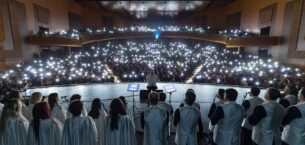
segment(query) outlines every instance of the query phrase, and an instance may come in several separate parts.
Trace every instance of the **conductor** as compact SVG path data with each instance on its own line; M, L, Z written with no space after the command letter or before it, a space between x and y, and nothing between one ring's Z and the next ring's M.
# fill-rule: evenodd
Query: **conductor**
M156 82L158 81L158 77L154 72L152 69L149 74L147 74L146 78L147 82L147 86L148 92L154 91L158 89L157 88Z

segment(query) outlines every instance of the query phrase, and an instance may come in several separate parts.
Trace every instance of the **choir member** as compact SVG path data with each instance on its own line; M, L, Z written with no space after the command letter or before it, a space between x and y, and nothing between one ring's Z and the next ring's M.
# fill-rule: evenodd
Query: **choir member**
M72 95L70 99L70 103L74 101L75 100L81 100L81 95L77 94L73 94L75 95ZM83 105L83 108L81 114L83 116L87 116L87 111L85 107ZM67 112L66 119L71 118L73 116L68 110Z
M27 134L28 132L29 123L26 118L23 117L21 112L22 108L22 105L19 99L8 99L10 100L6 100L2 113L0 121L0 145L26 145Z
M215 97L215 99L214 99L209 111L208 115L209 119L211 119L212 114L213 114L217 107L224 104L224 96L225 90L223 89L219 89L217 95ZM214 126L212 126L211 121L209 123L209 127L208 125L210 133L213 137Z
M127 104L126 100L124 96L120 96L119 98L122 102L125 108L125 110L128 116L132 122L132 123L135 128L134 118L133 114L133 110L128 108L128 102Z
M283 145L301 145L305 144L305 89L303 89L300 91L299 100L300 100L299 104L289 107L284 118L282 122L282 124L284 127L283 134L282 132L282 137Z
M33 118L30 125L28 135L27 141L28 145L59 145L61 141L62 129L62 124L59 120L55 119L51 119L50 110L50 108L47 102L40 102L42 103L37 103L33 108Z
M144 141L143 145L167 145L168 125L168 115L167 110L163 109L158 106L158 102L159 94L156 92L151 92L148 97L149 99L150 106L146 111L142 112L141 117L141 125L144 130Z
M195 96L195 100L196 102L196 95L194 90L192 89L187 89L186 93L190 92L194 94ZM194 101L193 106L196 107L200 112L200 107L199 103L195 102ZM180 107L183 107L186 103L185 99L184 102L180 104Z
M4 105L5 104L0 103L0 119L1 117L1 113L3 109Z
M95 124L92 118L91 117L83 116L81 114L84 107L83 108L83 103L79 100L75 100L70 103L68 110L73 116L73 117L68 119L65 121L63 130L62 139L61 145L96 145L97 141L97 132Z
M27 121L31 121L33 117L32 114L33 108L35 104L41 102L42 98L42 94L39 92L35 92L30 96L29 100L29 104L28 106L24 108L23 113L23 115L29 120Z
M208 116L211 120L211 117L217 107L223 104L224 104L224 96L225 90L223 89L219 89L217 94L216 96L217 100L215 102L215 99L211 106L208 114Z
M197 127L198 125L199 129L200 134L203 130L203 127L201 118L201 114L198 108L194 106L194 102L196 98L196 95L192 92L190 91L185 94L185 104L184 106L177 109L174 114L174 124L177 128L176 127L176 132L175 143L178 145L197 145Z
M224 104L217 107L215 111L211 117L211 124L216 127L214 127L214 134L213 139L215 144L220 145L238 145L240 142L240 134L241 124L246 114L244 108L240 105L236 103L237 95L238 97L238 93L235 89L229 88L231 89L226 89L225 92L224 98L225 102Z
M285 97L284 98L280 100L280 104L284 106L286 108L290 107L289 106L295 105L299 102L298 101L297 97L298 91L295 85L293 84L290 84L286 85L286 86L284 90Z
M93 118L94 121L97 129L98 138L97 145L102 145L101 140L100 141L102 134L102 128L104 121L104 120L107 116L107 114L105 110L102 106L102 103L100 99L98 98L97 98L92 101L92 104L91 109L88 114L88 115Z
M114 99L110 104L110 109L109 114L103 122L102 135L100 139L101 139L102 143L101 145L136 145L135 132L132 122L126 113L124 105L120 99Z
M173 120L172 119L173 109L172 105L166 102L165 103L166 98L166 94L164 93L159 93L159 99L160 99L158 103L158 106L165 110L167 110L167 112L169 116L168 132L168 135L166 136L169 136L171 132L171 124Z
M249 124L253 126L252 137L254 144L259 145L281 145L281 133L280 129L282 120L285 114L285 108L281 105L276 102L276 100L281 96L280 91L274 88L268 88L265 95L266 102L256 107L255 108L252 114L249 118Z
M67 112L62 105L61 105L59 101L59 97L58 93L51 93L48 97L48 102L50 107L51 113L51 118L55 118L61 122L63 124L66 119L66 116Z
M251 98L246 100L242 103L242 105L246 111L247 115L243 121L242 123L241 134L241 144L244 145L252 145L253 143L252 138L251 140L253 126L249 124L249 116L251 116L253 112L255 107L263 103L264 101L264 100L258 97L260 93L260 89L257 87L252 87L249 93L249 94Z

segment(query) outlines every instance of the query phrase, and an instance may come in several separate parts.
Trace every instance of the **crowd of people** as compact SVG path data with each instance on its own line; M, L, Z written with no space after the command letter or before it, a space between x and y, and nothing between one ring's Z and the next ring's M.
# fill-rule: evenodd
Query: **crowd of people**
M40 54L36 54L33 61L20 63L14 68L9 69L1 73L1 88L13 88L24 87L25 85L34 86L64 85L69 84L91 83L114 82L116 76L122 82L141 82L145 81L145 76L152 70L157 74L160 82L188 82L203 83L222 84L246 86L273 87L283 89L285 83L291 82L302 86L304 83L304 72L298 68L281 64L269 58L264 59L257 56L238 51L237 49L226 49L223 45L209 44L203 41L191 40L176 40L168 39L156 40L148 38L142 38L140 39L133 39L115 40L88 44L81 48L74 48L69 51L64 49L54 50L44 49Z
M62 30L59 32L40 31L39 30L38 35L49 37L47 36L66 37L64 38L78 39L82 36L85 36L97 34L109 35L114 34L119 34L131 32L148 33L155 33L155 35L160 35L160 33L167 32L174 32L172 33L182 32L200 34L213 34L227 36L234 39L235 38L247 37L254 36L258 36L257 32L253 32L253 31L248 29L244 30L237 29L225 30L221 30L213 28L207 27L206 28L189 26L170 26L166 25L164 26L155 27L141 26L135 26L116 28L118 27L108 28L99 28L101 29L94 28L90 28L79 30L74 30L76 29L65 31L67 30Z
M136 139L135 124L132 111L128 109L126 101L123 96L113 99L110 104L109 109L105 108L99 98L93 99L91 108L88 112L84 106L80 95L76 94L71 96L67 110L59 103L59 96L56 92L51 94L44 99L39 91L32 94L29 101L29 105L24 105L18 91L12 91L1 101L5 104L0 104L0 145L92 145L134 145L139 144ZM287 84L282 95L278 89L271 87L267 89L263 99L258 97L261 90L257 87L252 87L249 93L250 98L243 101L242 104L237 104L236 101L238 94L237 90L231 88L219 90L213 103L210 108L208 116L210 120L209 127L209 131L213 137L211 144L216 145L299 145L305 144L305 88L298 90L294 84ZM148 106L141 114L141 125L144 131L143 140L143 145L168 145L168 138L171 132L170 124L173 124L176 128L175 143L178 145L197 145L203 131L203 124L200 110L200 106L196 101L196 92L192 89L187 89L184 100L174 112L171 104L165 102L166 98L166 93L149 92Z

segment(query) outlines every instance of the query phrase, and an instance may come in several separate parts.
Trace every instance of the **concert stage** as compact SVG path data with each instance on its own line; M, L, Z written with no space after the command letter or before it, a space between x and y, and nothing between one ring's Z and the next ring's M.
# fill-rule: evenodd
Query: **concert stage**
M59 86L39 88L29 89L25 92L29 95L36 91L42 92L41 93L46 96L52 93L57 92L61 96L68 96L67 98L74 94L78 94L82 95L82 100L84 100L85 106L89 112L91 106L91 102L95 98L99 98L104 100L106 108L108 108L110 103L111 99L121 96L130 96L125 99L128 101L128 106L131 108L133 104L132 97L132 92L128 92L127 89L128 83L121 83L118 84L108 83L103 84L90 84L67 86ZM196 102L200 104L201 108L202 118L204 126L205 132L207 132L207 129L209 120L207 116L210 106L219 88L235 88L239 92L238 96L237 103L241 103L244 98L245 93L251 90L248 88L232 86L217 85L203 84L195 84L173 83L158 83L158 89L164 90L163 87L170 84L174 85L177 91L172 93L172 98L171 103L175 111L177 108L184 99L184 94L188 88L194 89L197 96ZM135 106L141 109L139 110L143 110L148 106L144 103L140 104L139 92L135 92ZM146 83L139 83L141 90L146 90ZM134 115L136 123L139 118L139 112ZM67 103L62 98L63 106L67 107ZM263 97L265 93L265 90L262 90L260 96ZM167 101L169 101L169 94L167 94Z

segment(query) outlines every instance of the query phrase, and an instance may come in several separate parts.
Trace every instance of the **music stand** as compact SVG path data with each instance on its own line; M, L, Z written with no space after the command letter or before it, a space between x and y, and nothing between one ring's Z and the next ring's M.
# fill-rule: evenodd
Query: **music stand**
M169 93L170 97L169 98L169 102L171 105L171 101L172 93L176 91L176 89L174 85L170 84L169 85L165 85L164 88L165 92L168 93Z
M139 92L140 88L140 84L128 84L128 86L127 91L132 92L133 102L132 110L133 108L133 113L135 112L135 108L138 112L140 109L135 106L135 97L134 92Z

